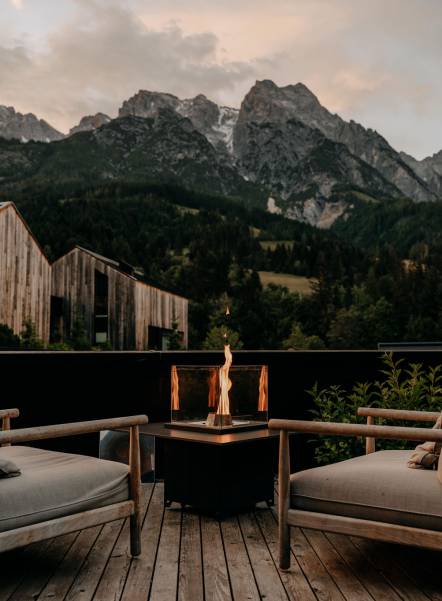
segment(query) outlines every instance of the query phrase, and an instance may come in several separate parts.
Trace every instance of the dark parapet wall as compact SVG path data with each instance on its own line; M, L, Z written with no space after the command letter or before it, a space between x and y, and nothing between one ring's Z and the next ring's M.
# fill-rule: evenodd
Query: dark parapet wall
M144 413L148 415L151 422L170 421L171 365L218 365L223 363L223 352L184 351L176 352L0 352L1 393L0 408L19 407L21 416L13 422L12 427L24 427ZM376 380L380 375L382 353L378 351L236 351L233 359L235 365L268 365L269 418L312 419L312 403L307 391L317 382L322 387L338 383L345 387L357 381ZM98 454L98 436L46 441L49 447L68 451ZM432 365L442 364L442 350L395 352L396 358L403 357L408 361ZM304 444L294 444L293 461L297 468L308 465L311 460L311 453Z

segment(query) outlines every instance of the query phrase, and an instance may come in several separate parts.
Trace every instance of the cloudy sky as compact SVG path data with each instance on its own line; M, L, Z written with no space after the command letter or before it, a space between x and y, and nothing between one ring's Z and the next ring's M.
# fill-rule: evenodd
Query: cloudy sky
M0 104L12 105L21 112L34 112L65 133L83 115L103 111L114 117L122 101L141 89L171 92L183 98L202 93L220 103L237 106L256 79L273 79L279 86L303 81L329 110L378 130L396 148L421 158L442 149L442 0L271 0L82 0L0 0Z

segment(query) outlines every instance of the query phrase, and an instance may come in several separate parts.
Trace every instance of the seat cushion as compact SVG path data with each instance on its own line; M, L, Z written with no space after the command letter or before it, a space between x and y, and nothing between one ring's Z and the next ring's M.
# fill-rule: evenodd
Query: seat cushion
M341 462L296 473L291 476L291 508L391 523L442 531L442 485L438 480L436 471L408 469L407 464L410 451L381 451Z
M124 464L78 455L49 451L31 447L13 446L0 448L0 458L11 460L21 469L20 477L0 480L0 532L100 507L127 500L129 495L128 467Z

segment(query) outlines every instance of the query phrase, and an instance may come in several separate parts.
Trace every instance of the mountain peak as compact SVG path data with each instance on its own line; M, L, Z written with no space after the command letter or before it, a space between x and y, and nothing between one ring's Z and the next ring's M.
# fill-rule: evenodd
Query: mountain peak
M252 113L258 122L269 120L285 121L293 118L310 121L313 113L321 110L326 111L320 104L316 96L302 83L280 87L270 80L257 81L246 96L242 104L241 110L246 113Z
M263 79L265 80L256 80L255 84L252 89L254 88L261 89L267 89L269 90L278 89L278 87L272 80L268 79Z
M153 92L141 90L136 94L124 102L119 111L119 117L124 117L130 115L147 118L155 118L161 110L167 108L174 111L180 116L188 118L196 129L206 137L212 145L225 153L230 153L232 148L233 129L236 123L237 111L226 107L220 108L216 103L209 99L203 94L199 94L193 98L181 99L171 94L159 92Z
M291 91L291 92L310 100L318 104L320 104L318 99L316 95L302 82L298 82L298 83L286 86L284 89Z
M111 121L110 117L103 113L99 112L94 115L83 116L78 124L70 129L69 136L83 131L89 131L94 130Z
M0 137L8 139L17 139L25 142L30 140L48 142L64 138L63 134L51 126L44 119L39 119L32 113L23 114L16 111L14 107L9 106L0 105Z

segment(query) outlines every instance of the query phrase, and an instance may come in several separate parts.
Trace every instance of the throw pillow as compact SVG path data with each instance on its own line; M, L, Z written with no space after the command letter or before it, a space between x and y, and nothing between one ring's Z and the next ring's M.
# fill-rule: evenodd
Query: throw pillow
M425 443L418 445L413 452L408 462L408 467L416 469L429 469L436 470L438 467L439 458L441 453L442 443L430 442L425 442ZM442 412L441 414L432 429L442 429Z
M21 472L17 465L13 462L9 460L0 458L0 478L7 478L19 476Z

